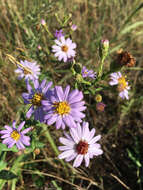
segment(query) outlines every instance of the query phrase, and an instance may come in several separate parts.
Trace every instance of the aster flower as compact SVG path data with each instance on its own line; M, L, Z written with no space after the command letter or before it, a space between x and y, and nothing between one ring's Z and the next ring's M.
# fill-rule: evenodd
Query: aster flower
M70 87L69 85L63 90L61 86L57 86L53 89L53 93L51 96L49 100L42 101L42 103L44 106L45 107L44 110L47 111L47 112L44 119L45 119L47 124L50 125L51 125L56 122L56 127L58 130L61 126L63 130L64 129L66 125L70 127L75 127L77 126L75 122L81 122L82 120L85 116L86 115L81 112L86 109L86 106L84 106L85 102L81 100L83 99L83 93L77 89L70 92Z
M71 128L70 130L70 134L69 136L66 132L65 135L67 137L62 137L59 139L60 141L64 146L60 146L58 147L60 151L64 151L58 156L60 160L61 159L64 159L68 162L74 159L73 167L79 167L84 159L85 161L85 166L88 167L89 165L90 159L94 157L95 156L101 155L103 152L101 149L101 145L96 142L101 138L101 135L98 135L94 137L95 131L95 129L89 130L89 126L88 122L82 122L82 128L78 122L76 128Z
M128 85L128 83L125 78L120 72L116 72L118 73L113 73L110 75L111 81L109 83L111 86L116 85L118 85L119 96L123 99L129 99L128 92L128 91L130 88Z
M20 64L22 65L18 65L18 67L15 71L18 75L19 73L19 77L18 78L20 79L25 78L27 80L31 79L30 80L38 79L39 73L40 75L40 70L39 65L36 64L36 62L30 62L26 60L24 61L20 61Z
M92 70L88 70L84 65L81 72L82 72L82 77L84 78L88 77L94 79L95 79L96 75L96 74L97 73Z
M65 39L65 37L63 36L58 40L56 39L55 41L56 45L53 45L52 48L52 52L56 53L55 54L55 57L59 57L58 58L59 61L64 60L62 61L67 62L68 58L75 57L76 52L75 51L74 49L76 48L76 44L72 42L73 41L69 38Z
M61 28L60 30L56 30L56 31L54 35L58 40L63 36L64 36L63 31Z
M42 107L41 101L45 99L50 95L50 91L49 88L51 87L52 83L53 82L48 82L50 83L46 84L46 80L43 80L41 84L39 84L38 80L34 80L33 82L34 84L34 88L36 89L32 89L32 88L28 81L26 82L27 86L28 93L23 93L22 96L24 100L25 105L26 104L30 104L31 106L28 111L26 115L27 118L30 118L33 113L34 115L34 119L36 120L40 120L38 121L43 122L44 114L43 105Z
M1 138L5 140L2 141L2 143L7 145L9 149L10 148L12 148L16 143L17 148L19 149L23 149L26 147L23 145L30 146L30 137L25 135L25 134L31 130L31 127L27 128L22 131L21 130L23 127L25 123L25 121L22 122L18 127L17 129L16 124L16 123L17 122L13 121L12 127L11 127L7 125L4 126L5 130L1 130L0 133L1 134L2 134Z

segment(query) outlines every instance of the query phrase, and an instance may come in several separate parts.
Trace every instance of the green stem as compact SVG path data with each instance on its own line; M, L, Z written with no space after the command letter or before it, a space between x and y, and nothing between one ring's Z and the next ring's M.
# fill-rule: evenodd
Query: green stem
M47 25L44 25L44 27L47 32L52 39L53 37L53 36L51 32L49 30Z
M105 57L103 57L101 61L101 63L99 67L98 77L101 77L102 76L102 72L104 63Z
M57 157L59 154L59 150L58 150L56 145L53 139L50 134L49 129L48 131L47 125L43 124L41 125L42 127L45 131L44 132L46 133L44 133L50 144L56 155ZM61 164L65 167L65 165L64 161L60 159L59 162L60 160ZM45 129L46 127L46 131Z

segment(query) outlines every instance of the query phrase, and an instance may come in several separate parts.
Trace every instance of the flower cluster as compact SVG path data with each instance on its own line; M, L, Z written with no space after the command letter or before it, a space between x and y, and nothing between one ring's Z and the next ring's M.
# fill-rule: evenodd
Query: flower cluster
M39 80L40 70L39 64L38 66L36 62L30 62L25 60L18 63L18 68L14 71L20 76L17 78L21 79L24 78L26 83L27 92L22 93L23 100L26 105L29 105L29 109L26 114L26 116L28 119L34 116L34 119L42 123L49 125L55 125L56 129L62 128L63 130L67 127L69 127L69 134L64 131L65 137L60 137L59 141L64 145L57 148L62 152L58 157L60 159L64 159L68 162L73 160L73 167L79 167L84 160L86 168L89 166L89 161L95 156L101 155L103 152L99 143L96 142L100 140L101 135L95 136L95 130L94 128L90 130L88 122L84 122L86 106L83 95L83 92L77 89L71 89L70 85L68 85L64 88L61 86L51 86L54 84L52 82L48 82L44 79L40 84ZM73 69L79 78L80 80L76 77L76 81L83 81L87 85L96 84L96 77L99 83L98 78L102 80L102 72L104 60L107 56L109 47L109 40L101 40L101 55L102 63L100 66L98 73L94 72L93 70L89 70L84 66L80 66L74 69L74 65L79 66L75 62L74 58L76 54L75 47L76 49L76 43L73 43L69 37L66 39L62 29L56 31L54 35L56 39L53 41L56 43L52 47L52 51L54 55L59 61L63 61L71 64ZM4 126L5 130L1 130L0 132L3 144L5 144L10 148L16 144L18 149L23 149L27 146L30 146L30 137L25 135L27 133L31 130L31 127L25 129L21 131L25 124L24 120L17 128L14 120L12 126ZM119 92L119 96L123 99L129 99L128 91L130 88L124 76L119 72L110 74L110 81L109 83L111 86L116 85ZM106 106L102 101L102 96L98 93L95 97L96 105L96 110L102 112L103 112ZM133 57L126 53L127 60L133 61ZM87 77L93 79L93 83L83 80ZM70 30L74 31L77 29L77 25L72 25ZM46 27L46 22L42 18L41 24ZM41 50L41 46L39 44L38 49ZM122 63L124 60L120 54ZM91 87L91 92L95 91ZM76 88L79 87L75 85ZM99 88L97 91L101 89Z

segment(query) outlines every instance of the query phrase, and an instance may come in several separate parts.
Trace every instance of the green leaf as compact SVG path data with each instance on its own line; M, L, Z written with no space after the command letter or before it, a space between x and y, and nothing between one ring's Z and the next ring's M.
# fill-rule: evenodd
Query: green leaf
M16 146L11 147L13 148L9 148L4 144L0 144L0 150L3 151L7 151L18 152L18 148L17 150Z
M2 161L0 161L0 171L6 168L7 164L6 162Z
M18 177L12 172L8 170L3 170L1 171L0 172L0 179L7 180L11 180Z
M143 21L140 21L136 22L128 26L120 32L120 35L123 35L138 27L138 26L143 25Z

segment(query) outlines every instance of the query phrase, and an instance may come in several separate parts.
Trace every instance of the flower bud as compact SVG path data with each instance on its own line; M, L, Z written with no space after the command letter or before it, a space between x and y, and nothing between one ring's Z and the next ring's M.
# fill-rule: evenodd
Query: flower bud
M98 93L95 97L96 102L101 102L102 100L102 96L99 94Z
M43 19L41 19L41 23L43 26L46 25L46 21Z
M39 44L37 47L40 51L42 48Z
M40 153L40 149L38 148L37 147L34 151L35 155L39 155Z
M103 112L106 106L103 102L98 102L96 105L96 110L102 112Z
M73 65L73 69L74 69L76 73L81 73L82 69L82 64L81 63L77 63Z
M100 43L99 50L99 54L101 58L101 59L105 59L108 54L109 46L109 40L107 39L102 39Z
M109 47L109 40L107 39L103 39L105 40L101 40L101 44L103 48L104 49L108 49Z
M71 30L73 31L77 30L77 25L73 24L72 23Z
M82 75L81 77L81 74L76 74L76 80L79 84L80 83L83 81Z

